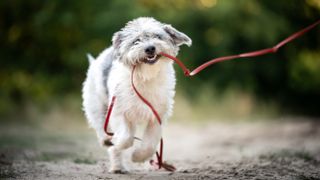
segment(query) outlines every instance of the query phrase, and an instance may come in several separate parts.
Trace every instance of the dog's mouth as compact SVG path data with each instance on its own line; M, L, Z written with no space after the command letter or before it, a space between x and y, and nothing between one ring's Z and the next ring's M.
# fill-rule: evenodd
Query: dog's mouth
M148 55L144 58L143 58L142 62L146 63L147 64L151 64L151 65L156 63L159 59L161 56L162 55L155 54L153 55Z

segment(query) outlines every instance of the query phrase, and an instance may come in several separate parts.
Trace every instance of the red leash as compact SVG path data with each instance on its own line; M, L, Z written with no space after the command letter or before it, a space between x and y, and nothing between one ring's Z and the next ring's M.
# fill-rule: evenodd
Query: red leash
M163 161L163 138L161 138L160 143L160 153L156 151L157 161L156 163L154 160L150 160L150 164L154 166L157 166L159 170L160 169L163 167L165 169L169 171L175 171L176 169L175 167L164 162ZM139 91L136 88L133 80L134 76L134 74L136 66L133 66L131 76L131 84L132 86L134 91L141 100L151 109L157 120L160 126L162 125L162 122L160 117L158 113L149 101L141 95Z
M186 76L193 76L195 75L207 67L216 63L234 59L250 57L254 57L277 52L279 48L280 48L286 44L301 36L315 27L320 24L320 19L318 21L307 27L293 34L279 43L273 47L255 51L234 55L226 56L213 59L201 65L194 70L190 72L182 62L182 61L177 58L162 52L160 54L175 61L181 68ZM164 162L163 161L163 140L161 137L160 144L160 153L156 151L157 161L156 163L154 160L150 160L150 164L158 167L158 169L164 168L169 171L175 171L176 169L175 167ZM133 77L136 66L133 66L131 77L131 84L134 91L141 100L150 108L157 119L160 126L162 124L160 116L150 102L142 96L136 88L134 84ZM114 95L110 104L108 110L104 126L104 129L107 135L112 136L114 134L107 131L110 116L112 112L116 97Z
M110 118L113 108L116 97L117 96L113 96L110 104L108 110L104 126L104 130L107 135L112 136L114 135L114 133L108 132L108 126Z
M182 62L182 61L177 58L162 52L160 54L175 61L181 68L184 72L185 76L193 76L195 75L207 67L216 63L234 59L250 57L254 57L263 55L277 52L279 48L280 48L286 44L301 36L315 27L320 24L320 20L318 20L318 21L307 27L293 34L282 41L273 47L255 51L240 54L221 57L213 59L201 65L192 71L190 72Z
M134 91L141 100L151 109L157 120L160 125L162 124L161 119L159 115L150 102L142 96L136 88L134 84L133 78L134 74L134 73L136 66L134 65L132 69L131 78L131 84L133 88Z

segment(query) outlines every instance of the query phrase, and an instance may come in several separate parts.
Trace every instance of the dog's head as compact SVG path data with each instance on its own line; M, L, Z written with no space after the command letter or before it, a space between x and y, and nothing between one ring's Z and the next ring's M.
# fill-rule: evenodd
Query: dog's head
M161 23L152 18L146 17L142 17L131 21L127 23L127 25L118 32L115 33L112 40L114 48L119 60L125 64L131 65L135 65L141 63L154 64L158 61L161 56L159 53L162 52L176 56L178 52L180 46L184 44L190 46L192 42L188 36L172 27L171 25Z

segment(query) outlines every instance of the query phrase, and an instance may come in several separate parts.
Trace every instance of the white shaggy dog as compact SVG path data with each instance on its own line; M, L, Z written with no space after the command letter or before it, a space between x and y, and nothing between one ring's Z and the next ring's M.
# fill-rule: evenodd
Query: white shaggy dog
M136 126L138 122L147 122L141 145L134 150L132 156L132 162L142 162L148 159L156 152L156 148L161 138L161 127L150 109L146 105L134 92L131 82L131 74L133 66L137 66L133 78L137 89L154 107L158 112L163 122L171 115L174 101L173 99L175 92L175 74L173 66L173 61L164 57L159 54L161 52L176 56L179 50L179 46L185 44L190 46L192 42L190 38L169 25L161 23L152 18L145 17L141 17L127 23L127 25L118 32L115 33L112 39L112 46L104 50L95 60L89 55L90 65L87 73L87 77L83 85L83 107L89 123L96 131L100 143L109 147L108 151L111 163L110 172L117 173L124 173L125 171L122 162L122 151L132 146L133 144ZM113 132L114 136L110 137L104 131L104 126L107 110L113 96L117 96L110 119L109 130Z

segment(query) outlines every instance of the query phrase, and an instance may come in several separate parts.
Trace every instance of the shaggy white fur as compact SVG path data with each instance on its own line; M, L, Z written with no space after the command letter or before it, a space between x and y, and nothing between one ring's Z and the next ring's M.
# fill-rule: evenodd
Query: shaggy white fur
M171 115L174 101L173 99L175 92L175 74L172 61L158 54L162 52L176 56L179 50L179 46L183 44L191 46L191 39L171 26L166 24L161 23L152 18L142 17L129 22L120 31L115 33L112 40L113 45L105 50L95 59L88 54L90 65L87 73L87 77L83 85L83 108L86 116L91 127L95 129L101 145L113 145L108 148L111 164L109 171L115 173L122 173L126 171L123 166L122 161L122 151L132 146L133 144L136 126L140 122L146 122L147 126L144 133L141 145L134 150L132 156L132 161L137 162L142 162L148 159L156 152L156 148L161 138L161 127L156 120L154 115L150 109L142 102L134 92L131 83L131 74L133 66L137 65L133 79L137 89L154 107L158 112L163 122ZM110 119L109 130L115 133L112 137L107 136L103 129L107 110L113 96L117 96Z

